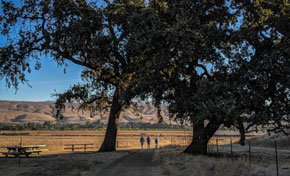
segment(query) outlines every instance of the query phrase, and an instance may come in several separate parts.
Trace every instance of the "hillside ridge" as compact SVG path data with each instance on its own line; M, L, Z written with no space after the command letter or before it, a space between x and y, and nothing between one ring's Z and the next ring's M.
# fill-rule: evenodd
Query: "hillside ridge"
M54 102L38 102L22 101L18 101L0 100L0 123L39 123L50 122L52 123L57 121L54 116L55 112L54 107ZM103 114L99 113L91 113L87 111L83 111L73 110L71 108L67 108L63 113L64 118L60 121L63 123L84 123L88 121L93 122L99 121L103 123L107 123L109 113L107 112ZM120 121L126 123L132 122L151 123L151 124L158 123L157 111L155 108L145 106L139 116L134 113L132 109L128 109L124 110L121 114ZM166 115L168 114L167 109L164 105L161 109L161 113L164 118L164 123L170 123L169 117Z

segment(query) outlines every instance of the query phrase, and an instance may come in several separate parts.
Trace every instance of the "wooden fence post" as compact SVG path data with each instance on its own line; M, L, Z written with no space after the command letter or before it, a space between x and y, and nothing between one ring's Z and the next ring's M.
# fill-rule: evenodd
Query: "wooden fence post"
M251 165L251 144L249 139L249 162Z
M18 165L20 168L21 163L21 159L19 155L19 157Z
M276 168L277 176L279 176L279 172L278 163L278 158L277 145L276 138L275 141L275 149L276 163Z
M232 138L231 136L230 141L231 153L230 155L232 156L233 151L232 150Z
M216 138L216 143L217 151L218 155L219 153L218 140L218 138Z

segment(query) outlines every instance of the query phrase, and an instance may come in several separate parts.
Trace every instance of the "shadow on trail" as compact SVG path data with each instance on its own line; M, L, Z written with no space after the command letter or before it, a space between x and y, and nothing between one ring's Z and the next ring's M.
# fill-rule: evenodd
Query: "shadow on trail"
M97 173L97 175L116 176L132 176L149 176L154 175L153 173L153 169L156 165L153 161L154 152L156 152L152 149L146 149L141 150L130 150L129 154L128 154L121 158L111 163L102 169Z

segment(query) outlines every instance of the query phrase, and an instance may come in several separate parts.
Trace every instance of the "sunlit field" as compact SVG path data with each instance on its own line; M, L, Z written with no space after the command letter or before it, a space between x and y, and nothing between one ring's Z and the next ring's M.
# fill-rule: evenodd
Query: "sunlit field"
M104 138L105 130L101 131L15 131L0 131L0 146L4 147L7 146L12 146L21 144L24 145L46 145L48 150L41 154L51 154L73 152L70 150L64 149L65 144L93 144L93 149L87 149L87 151L97 151L101 145ZM116 146L117 150L136 149L140 149L140 138L142 134L144 137L151 136L151 148L155 148L154 139L158 134L159 140L159 147L171 145L187 146L191 141L192 135L192 131L150 131L146 130L132 131L126 131L120 130L118 133ZM220 135L212 138L209 144L214 144L218 141L219 144L229 144L231 140L235 142L239 140L239 136L232 136ZM5 148L1 148L1 151L5 151ZM145 144L144 148L147 148L147 145ZM84 151L80 149L75 151Z
M225 172L230 176L239 175L264 175L275 175L275 156L271 153L255 153L254 150L251 157L252 164L249 163L248 151L234 148L233 155L230 155L230 147L221 145L238 142L239 138L236 132L228 131L218 131L216 135L210 140L208 149L210 156L198 156L183 154L182 152L186 146L190 144L192 136L192 131L173 131L141 130L131 131L119 130L116 145L118 152L107 152L101 153L97 152L102 143L105 134L105 130L95 131L81 131L75 130L73 131L0 131L0 141L1 151L7 150L4 146L23 145L45 145L49 151L42 152L39 156L35 154L28 158L21 157L21 159L13 157L5 158L1 155L0 160L1 165L0 168L4 175L87 175L95 175L115 162L119 163L126 162L126 158L137 156L144 157L144 153L148 154L152 153L152 162L156 163L156 167L154 171L154 175L199 175L212 175ZM280 175L284 176L289 175L289 154L279 150L279 169ZM149 135L152 141L151 148L155 148L154 139L157 134L160 140L159 145L160 149L147 150L147 146L145 143L144 150L129 150L132 149L141 149L140 142L140 136L146 137ZM93 144L93 148L83 152L83 149L77 150L73 154L71 150L65 150L67 144ZM247 135L247 138L257 137L258 134ZM215 144L218 143L219 147Z

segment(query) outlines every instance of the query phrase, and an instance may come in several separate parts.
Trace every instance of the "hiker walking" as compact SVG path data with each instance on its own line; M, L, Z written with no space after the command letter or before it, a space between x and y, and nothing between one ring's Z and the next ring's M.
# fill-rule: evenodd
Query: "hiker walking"
M158 136L156 136L155 141L155 148L159 148L159 140Z
M148 134L147 141L147 148L150 149L150 145L151 141L150 136Z
M143 149L144 147L144 143L145 141L142 135L140 139L141 148Z

